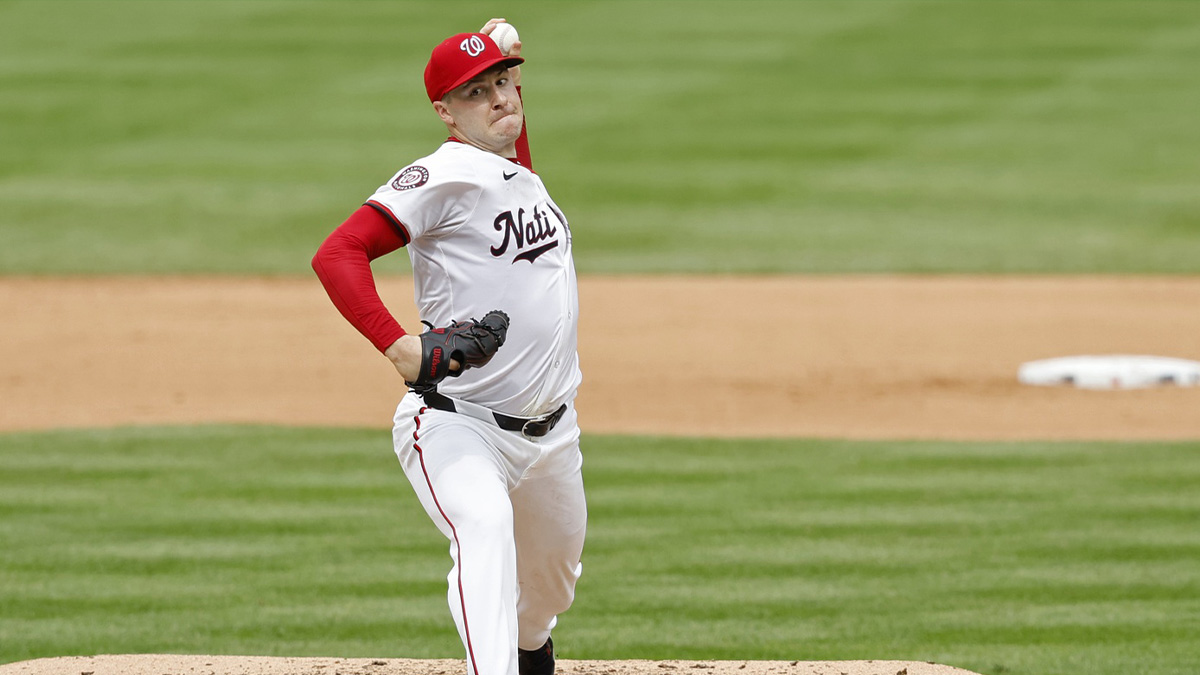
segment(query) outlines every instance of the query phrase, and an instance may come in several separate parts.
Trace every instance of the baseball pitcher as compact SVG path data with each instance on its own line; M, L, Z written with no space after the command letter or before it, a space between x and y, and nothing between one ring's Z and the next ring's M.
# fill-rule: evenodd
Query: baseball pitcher
M578 299L569 223L532 167L520 87L521 44L503 19L492 19L477 33L456 34L433 48L423 80L433 109L450 134L436 150L399 170L323 242L312 261L314 270L340 313L392 362L409 387L394 415L394 450L425 511L448 541L452 565L448 578L449 607L464 646L469 675L553 675L552 631L559 615L572 605L585 535L586 514L576 413L573 403L581 377L577 352ZM370 265L372 259L406 248L414 273L414 300L427 330L414 335L400 326L378 297ZM489 36L499 27L505 38L507 53Z

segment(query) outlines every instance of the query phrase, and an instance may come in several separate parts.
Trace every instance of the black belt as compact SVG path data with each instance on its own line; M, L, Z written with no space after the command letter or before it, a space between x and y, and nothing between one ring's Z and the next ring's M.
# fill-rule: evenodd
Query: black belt
M563 404L558 409L547 415L533 419L514 417L491 411L497 426L508 431L520 432L527 437L542 437L555 427L567 410L567 405ZM440 410L451 412L458 412L453 400L441 394L434 389L420 394L428 406Z

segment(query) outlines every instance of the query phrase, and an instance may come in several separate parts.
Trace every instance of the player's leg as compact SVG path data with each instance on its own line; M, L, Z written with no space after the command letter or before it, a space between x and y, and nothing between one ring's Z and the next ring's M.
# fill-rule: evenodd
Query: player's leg
M581 559L586 531L587 513L582 476L582 457L579 450L578 429L574 427L574 411L569 411L571 418L561 434L557 428L541 442L542 456L523 476L512 491L515 536L517 541L518 613L518 647L524 650L537 650L545 644L560 614L568 609L573 602L576 583L582 570Z
M448 603L466 651L469 675L516 675L516 555L508 487L511 480L489 443L465 419L452 413L431 411L414 418L411 426L402 422L398 411L396 433L397 453L415 493L431 519L449 540L453 566L448 577Z

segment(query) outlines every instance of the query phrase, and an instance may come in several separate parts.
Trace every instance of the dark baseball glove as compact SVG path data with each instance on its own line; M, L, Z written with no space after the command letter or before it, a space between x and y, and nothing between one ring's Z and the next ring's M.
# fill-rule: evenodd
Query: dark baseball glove
M433 389L446 377L456 377L469 368L480 367L487 364L504 342L509 324L509 317L503 311L493 310L485 315L481 320L453 321L449 326L436 328L426 322L430 329L420 335L422 347L422 360L420 373L415 381L406 381L407 386L420 394ZM460 364L459 370L451 371L450 365L452 359Z

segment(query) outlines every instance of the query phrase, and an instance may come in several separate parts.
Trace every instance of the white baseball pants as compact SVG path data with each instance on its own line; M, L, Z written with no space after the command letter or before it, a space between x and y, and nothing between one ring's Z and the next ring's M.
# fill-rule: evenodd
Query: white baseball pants
M399 403L394 421L393 437L396 454L425 511L449 542L453 565L448 577L448 604L466 651L468 675L518 675L517 648L532 650L544 645L560 613L569 609L579 577L587 518L576 412L571 406L555 428L542 438L530 440L521 435L462 414L427 408L419 397L410 393Z

